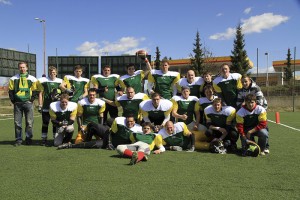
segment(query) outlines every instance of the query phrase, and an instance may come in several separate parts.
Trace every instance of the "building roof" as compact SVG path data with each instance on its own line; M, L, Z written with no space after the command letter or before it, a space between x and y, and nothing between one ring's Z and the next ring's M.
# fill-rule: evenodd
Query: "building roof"
M287 60L281 60L277 61L273 61L272 64L275 71L276 72L282 72L287 65ZM293 72L294 67L294 63L295 65L295 69L296 71L300 71L300 60L296 60L298 59L294 60L291 60L291 64L292 70Z

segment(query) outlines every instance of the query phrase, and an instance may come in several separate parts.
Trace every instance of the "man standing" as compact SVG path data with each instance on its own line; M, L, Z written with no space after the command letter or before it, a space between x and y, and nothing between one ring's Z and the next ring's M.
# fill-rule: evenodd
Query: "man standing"
M50 66L48 70L49 77L48 78L44 77L40 78L37 85L39 92L40 90L38 102L39 100L39 110L42 114L42 122L43 120L42 128L42 132L41 139L42 137L41 145L46 145L47 141L48 128L50 120L49 109L50 103L57 100L52 99L51 93L52 94L54 90L58 89L61 83L62 83L62 79L56 77L57 75L57 71L56 67L52 66ZM53 138L56 132L56 128L57 127L53 126Z
M150 95L155 92L160 94L164 99L168 99L169 100L175 95L176 91L176 86L175 84L179 81L180 77L180 73L173 71L169 71L169 64L168 60L162 60L161 70L154 70L156 69L151 70L149 75L148 76L148 90Z
M22 118L23 114L25 115L26 125L25 129L26 137L25 139L26 145L32 144L32 140L33 134L32 132L33 128L33 103L34 97L37 89L36 82L37 84L37 79L31 75L28 74L28 67L26 62L19 62L18 65L20 73L10 78L9 83L9 96L11 101L14 105L14 113L15 135L15 146L20 146L22 143Z
M118 86L118 83L119 75L115 74L111 74L111 66L107 65L103 67L102 71L102 75L100 74L92 76L91 81L92 86L102 91L102 95L98 95L105 98L106 99L113 101L115 100L115 91ZM108 113L109 113L111 119L112 118L116 118L118 115L118 108L111 105L107 104L104 113L104 122L106 122Z
M179 93L183 92L181 90L182 87L189 87L190 89L190 94L191 96L195 96L199 98L200 96L200 88L204 83L204 81L202 77L197 77L195 76L195 72L192 70L188 70L186 76L186 78L182 78L178 81L177 86L177 90L180 91L176 93Z
M237 107L236 102L237 104L238 89L242 88L241 79L241 74L237 73L230 73L230 69L228 65L229 64L223 64L221 67L221 76L216 77L213 81L213 85L214 89L219 97L220 97L227 106L231 106L235 108Z
M85 78L82 77L83 70L82 66L78 65L76 65L74 69L74 74L75 76L70 75L66 75L63 80L63 82L60 87L61 87L62 90L65 91L71 96L70 101L78 103L77 102L87 96L87 93L89 85L89 79Z

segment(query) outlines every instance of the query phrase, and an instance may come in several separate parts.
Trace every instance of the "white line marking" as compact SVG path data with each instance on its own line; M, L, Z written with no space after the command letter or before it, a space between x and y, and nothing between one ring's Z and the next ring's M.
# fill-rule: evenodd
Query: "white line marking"
M300 131L300 129L295 128L281 123L278 123L278 125L281 125L288 128L298 131ZM275 121L269 120L267 121L277 124Z
M3 119L0 119L0 121L8 120L15 119L13 118L7 118ZM37 116L33 116L36 117L40 117L42 115L35 115Z

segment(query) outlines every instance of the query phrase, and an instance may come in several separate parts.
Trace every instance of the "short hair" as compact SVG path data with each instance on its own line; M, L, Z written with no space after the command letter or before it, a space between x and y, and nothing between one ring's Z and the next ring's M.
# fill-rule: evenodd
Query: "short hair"
M190 87L186 86L182 86L181 89L182 91L186 89L190 91Z
M83 70L83 67L81 65L77 65L74 67L74 71L79 70Z
M230 68L230 65L226 63L224 63L219 67L222 68L226 65Z
M57 73L57 68L54 66L49 66L48 71L51 72L49 71L54 71L54 69Z
M65 93L64 93L62 94L61 95L60 100L66 99L69 100L69 95Z
M126 119L131 118L133 118L135 121L135 117L133 113L128 113L126 117Z
M203 72L203 75L202 76L208 75L212 76L212 72L208 71Z
M169 60L167 59L162 59L161 63L163 63L161 64L165 63L169 64Z
M215 92L213 86L211 85L206 85L203 89L204 93L206 90L213 90L211 91Z
M158 96L161 98L161 95L158 93L156 92L151 94L151 99L152 99Z
M133 63L129 63L131 64L126 65L126 69L129 69L127 68L134 66L132 67L136 68L134 64Z
M222 99L221 98L217 98L213 100L213 104L216 103L221 103L222 105Z
M243 74L241 78L241 79L248 78L250 79L250 76L246 74Z
M107 68L111 69L111 66L109 65L104 65L102 70L105 70L103 69Z
M245 98L245 102L249 102L254 101L256 102L256 96L257 95L253 94L249 93L251 94L247 94Z
M153 124L150 122L144 122L143 124L142 122L142 127L149 126L153 131Z
M126 86L126 91L127 93L128 89L133 89L135 93L135 89L131 86L127 87Z
M27 62L22 61L18 63L18 68L21 64L25 64L27 68L28 66Z
M94 92L97 93L97 89L95 88L89 88L88 93L89 95L90 92Z

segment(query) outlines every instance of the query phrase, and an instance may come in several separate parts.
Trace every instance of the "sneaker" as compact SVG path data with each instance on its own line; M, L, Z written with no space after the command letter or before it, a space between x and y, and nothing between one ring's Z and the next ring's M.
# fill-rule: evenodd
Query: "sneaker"
M149 159L147 155L144 155L143 160L144 161L148 161L148 159Z
M260 154L261 156L265 156L265 152L262 151Z
M14 145L16 147L21 146L22 145L22 141L20 140L21 141L16 141Z
M135 165L137 163L138 157L138 152L134 151L132 155L132 157L129 164L131 165Z
M108 144L106 149L109 150L115 150L115 146L114 148L113 144L110 143Z
M269 149L265 149L264 152L265 154L269 154L270 153Z
M194 152L195 151L195 147L193 145L189 150L188 148L186 152Z
M25 140L25 144L28 145L32 145L32 139L30 138L26 138Z
M41 142L40 143L41 146L46 146L47 144L47 139L46 138L42 138Z
M172 146L171 150L176 151L182 151L182 147L178 146Z
M67 142L69 143L65 143L63 144L58 146L57 149L58 150L71 148L72 146L71 142Z

